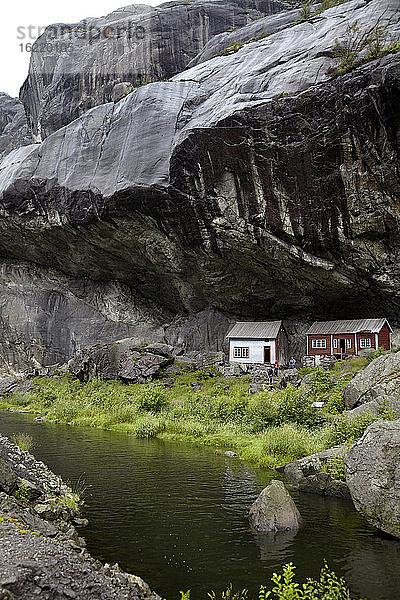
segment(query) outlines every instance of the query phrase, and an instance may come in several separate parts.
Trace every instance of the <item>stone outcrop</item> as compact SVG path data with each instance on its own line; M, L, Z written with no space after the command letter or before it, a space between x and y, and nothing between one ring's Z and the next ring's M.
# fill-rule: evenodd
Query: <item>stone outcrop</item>
M299 512L294 502L281 481L277 480L273 480L261 493L250 509L249 516L249 520L252 527L257 531L267 532L286 531L297 531L302 525L302 520Z
M377 304L394 322L398 317L398 207L399 183L398 120L400 77L400 54L389 55L335 79L331 75L337 61L331 52L337 39L346 41L347 27L356 21L361 32L388 23L388 35L396 36L399 16L397 0L354 0L323 12L315 21L290 24L266 37L243 45L237 52L203 61L169 80L145 85L118 101L96 106L65 127L49 135L44 142L13 150L0 164L0 250L6 275L3 279L0 358L9 364L58 362L57 354L65 358L94 341L137 337L151 342L160 340L171 323L195 321L196 315L212 309L225 318L273 319L290 317L292 323L311 318L358 317L361 304L365 313L375 314ZM216 351L222 349L221 321L217 321L218 339ZM181 8L190 12L198 3ZM143 326L149 333L136 333Z
M372 424L361 437L345 455L344 462L346 479L355 506L373 526L395 537L400 538L400 474L399 470L400 458L400 420L395 421L378 421Z
M278 0L192 0L183 2L167 2L156 7L141 4L127 6L99 19L90 18L75 24L49 26L34 44L28 76L21 90L21 98L27 113L31 130L35 139L42 139L75 119L94 106L114 100L113 91L117 84L127 83L134 87L155 81L166 80L184 70L188 64L203 48L206 43L214 36L230 28L239 28L267 14L271 14L290 6L290 2Z
M0 436L0 532L1 542L0 565L0 598L7 600L22 600L39 597L45 600L63 600L67 598L79 600L160 600L141 578L121 571L118 566L103 565L91 557L84 548L84 541L78 536L74 524L84 525L85 520L78 517L78 513L67 500L73 492L42 463L35 460L33 456L14 445L7 438ZM36 489L38 495L28 494Z
M120 379L129 383L143 383L160 375L161 371L173 363L172 347L165 344L140 344L136 339L129 339L119 340L111 344L97 344L81 350L69 363L68 367L70 372L82 381L98 378L109 380Z
M303 458L278 468L277 470L283 473L287 480L300 491L308 493L313 493L338 497L349 499L351 498L347 483L341 480L333 478L324 468L329 467L333 460L344 456L348 449L344 444L317 453Z
M18 377L14 376L7 376L5 377L0 377L0 395L18 392L25 393L33 388L33 382L28 380L24 380Z
M400 399L396 397L378 397L377 399L361 404L350 410L344 411L345 416L352 418L367 414L383 418L383 419L388 418L387 415L388 412L400 418Z
M0 92L0 159L14 149L24 145L31 144L33 140L28 131L28 124L23 105L18 99L12 98L6 94Z
M385 401L389 403L400 404L400 352L394 353L387 353L375 359L364 369L359 372L347 385L343 391L343 395L347 409L353 409L367 403L374 401L380 405Z

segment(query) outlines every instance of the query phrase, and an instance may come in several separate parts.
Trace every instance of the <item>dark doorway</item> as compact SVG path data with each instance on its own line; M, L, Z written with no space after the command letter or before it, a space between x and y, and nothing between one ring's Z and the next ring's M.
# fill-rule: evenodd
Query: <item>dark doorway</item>
M342 338L340 339L339 340L339 345L341 353L344 354L346 351L346 340Z
M269 347L264 347L264 363L271 363L271 348Z

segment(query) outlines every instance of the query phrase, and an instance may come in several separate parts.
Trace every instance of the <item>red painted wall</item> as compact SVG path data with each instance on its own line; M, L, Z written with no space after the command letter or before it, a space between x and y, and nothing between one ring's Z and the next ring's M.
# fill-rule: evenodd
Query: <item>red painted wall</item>
M331 355L330 335L325 335L313 334L308 336L308 355ZM312 348L312 339L327 339L327 348Z
M378 335L378 347L382 347L386 350L390 350L390 331L387 325L384 325Z
M357 334L357 339L358 351L362 350L364 349L360 347L360 342L358 341L362 338L367 338L371 339L371 349L375 349L376 347L376 338L374 333L366 333L364 334L360 333L362 334Z

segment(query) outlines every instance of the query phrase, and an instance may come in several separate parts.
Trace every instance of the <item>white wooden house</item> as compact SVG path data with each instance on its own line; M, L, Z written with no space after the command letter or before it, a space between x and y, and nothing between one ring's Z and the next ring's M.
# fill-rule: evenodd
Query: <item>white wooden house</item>
M281 321L270 321L268 322L237 322L226 336L229 341L229 361L233 362L249 364L272 364L277 360L282 364L286 364L288 360L288 351L287 336Z

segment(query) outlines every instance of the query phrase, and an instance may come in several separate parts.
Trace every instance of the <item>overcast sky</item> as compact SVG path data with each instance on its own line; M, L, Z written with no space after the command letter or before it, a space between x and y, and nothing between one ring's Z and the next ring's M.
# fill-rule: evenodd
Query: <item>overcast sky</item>
M97 17L104 16L116 9L134 3L127 0L69 0L65 3L52 0L21 0L7 1L3 0L1 12L2 20L2 34L0 38L1 63L0 80L0 91L5 92L13 96L18 96L19 90L28 73L29 53L25 49L25 43L34 41L29 39L22 40L17 38L21 35L16 29L23 27L27 33L30 24L32 32L36 32L39 28L55 23L75 23L88 17ZM136 4L146 4L154 6L163 3L159 0L146 0L142 2L137 0Z

